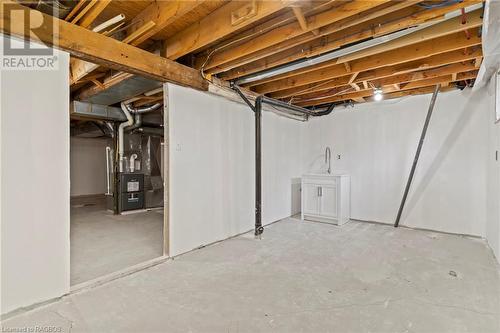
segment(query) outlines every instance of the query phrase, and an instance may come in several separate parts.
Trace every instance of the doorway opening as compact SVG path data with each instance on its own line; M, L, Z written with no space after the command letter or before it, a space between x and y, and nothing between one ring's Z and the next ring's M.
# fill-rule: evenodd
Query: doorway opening
M70 238L71 249L70 264L71 271L70 282L73 286L106 276L165 255L164 227L165 223L164 209L165 167L164 149L163 88L161 83L136 77L123 81L121 86L108 89L83 100L74 99L71 103L70 146L70 175L71 179Z

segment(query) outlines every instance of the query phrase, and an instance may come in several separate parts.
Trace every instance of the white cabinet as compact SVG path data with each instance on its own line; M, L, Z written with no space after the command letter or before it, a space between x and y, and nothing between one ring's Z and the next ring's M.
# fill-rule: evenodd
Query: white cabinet
M350 177L346 174L307 174L302 177L302 219L316 221L333 223L341 225L349 221L350 217Z

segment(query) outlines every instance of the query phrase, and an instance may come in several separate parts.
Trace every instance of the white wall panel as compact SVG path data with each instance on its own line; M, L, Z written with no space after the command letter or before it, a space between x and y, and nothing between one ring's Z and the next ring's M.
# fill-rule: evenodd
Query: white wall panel
M1 312L5 313L20 307L60 296L69 291L69 259L70 255L69 238L69 209L70 187L69 160L69 54L56 51L59 64L59 70L18 70L1 72L1 195L2 199L1 224Z
M105 152L106 146L112 147L112 143L108 140L103 138L82 138L72 137L70 144L70 164L71 168L70 172L71 180L71 196L103 194L106 192L106 163Z
M168 84L170 147L170 255L177 255L202 245L226 238L252 229L254 224L254 200L255 195L254 176L254 113L245 105L203 92ZM262 121L263 215L263 223L269 223L291 215L298 207L292 207L292 193L293 180L301 176L301 129L305 124L278 116L269 112L264 112Z
M450 232L484 236L487 217L487 206L488 155L495 153L490 148L489 127L492 111L490 107L491 97L484 91L473 93L469 90L439 94L401 223L410 226ZM389 223L394 222L419 139L431 95L374 103L369 103L350 108L340 108L328 117L311 120L307 145L316 147L309 157L309 163L322 154L325 146L329 145L333 149L332 156L342 155L340 159L334 159L333 169L348 171L351 175L351 217L356 219ZM313 168L318 166L310 163L308 167Z

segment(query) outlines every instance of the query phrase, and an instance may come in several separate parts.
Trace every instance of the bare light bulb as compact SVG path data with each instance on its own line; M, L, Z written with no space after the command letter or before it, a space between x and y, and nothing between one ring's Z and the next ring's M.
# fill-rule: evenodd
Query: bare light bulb
M374 90L374 100L377 101L381 101L383 98L382 89L378 88Z

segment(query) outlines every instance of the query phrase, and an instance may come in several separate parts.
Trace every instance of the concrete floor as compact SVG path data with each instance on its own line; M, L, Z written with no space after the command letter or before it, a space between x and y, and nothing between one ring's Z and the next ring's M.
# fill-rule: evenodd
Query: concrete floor
M71 268L70 284L74 285L124 269L142 262L162 256L163 252L163 210L156 210L126 215L114 215L105 209L103 204L71 208L71 225L70 232L71 256L70 260Z
M3 325L7 327L48 326L62 327L62 331L85 332L354 332L500 332L500 272L492 253L483 240L451 235L357 222L352 222L340 227L324 224L287 219L267 227L262 240L255 240L251 234L246 234L178 257L151 268L86 291L68 296L53 304L7 320Z

